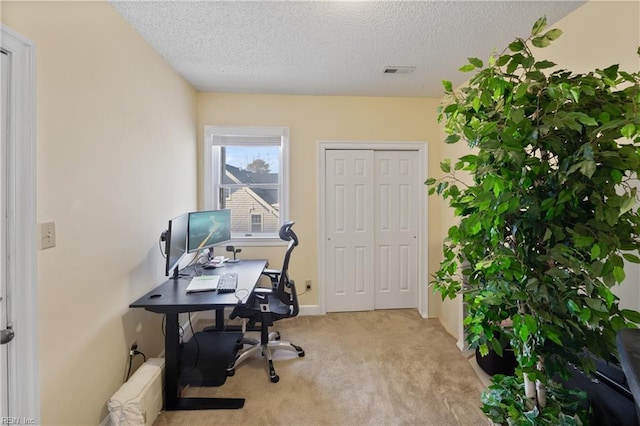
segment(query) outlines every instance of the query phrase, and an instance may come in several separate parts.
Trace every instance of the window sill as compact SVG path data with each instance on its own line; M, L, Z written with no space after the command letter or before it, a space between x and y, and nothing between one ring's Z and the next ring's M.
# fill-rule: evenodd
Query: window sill
M249 247L272 246L284 246L288 244L288 242L276 237L266 237L262 238L258 237L250 237L245 238L234 238L225 245L233 245L241 247Z

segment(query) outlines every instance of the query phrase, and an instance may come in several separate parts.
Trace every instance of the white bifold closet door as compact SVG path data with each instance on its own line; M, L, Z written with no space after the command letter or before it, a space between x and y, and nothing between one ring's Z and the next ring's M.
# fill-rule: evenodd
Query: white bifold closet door
M328 312L402 308L416 308L418 298L418 191L422 188L417 167L418 163L418 151L402 150L326 150L325 198L326 202L324 219L327 238L326 245L326 299Z

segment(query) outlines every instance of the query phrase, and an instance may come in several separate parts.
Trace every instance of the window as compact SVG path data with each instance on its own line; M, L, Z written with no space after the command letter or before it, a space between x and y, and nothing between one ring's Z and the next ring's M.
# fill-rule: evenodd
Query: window
M279 241L278 233L281 225L287 220L288 214L288 150L289 128L235 127L205 126L204 169L204 203L206 209L231 209L232 221L232 239L244 244L253 242L260 243Z
M253 233L260 232L264 231L263 230L262 214L251 214L251 221L250 225L252 234Z

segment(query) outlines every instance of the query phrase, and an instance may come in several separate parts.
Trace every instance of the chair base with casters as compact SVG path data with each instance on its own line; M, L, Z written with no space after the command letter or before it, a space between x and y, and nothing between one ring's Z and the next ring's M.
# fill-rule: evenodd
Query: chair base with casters
M269 375L271 382L276 383L279 381L279 377L276 373L274 366L272 355L273 351L282 349L297 353L298 357L305 357L305 352L301 347L289 342L280 341L280 336L279 332L271 332L264 338L265 331L261 330L261 340L250 338L242 338L238 343L239 346L249 345L249 347L238 353L235 360L227 367L227 375L232 377L235 373L235 368L243 362L256 354L264 356L267 361L269 370Z

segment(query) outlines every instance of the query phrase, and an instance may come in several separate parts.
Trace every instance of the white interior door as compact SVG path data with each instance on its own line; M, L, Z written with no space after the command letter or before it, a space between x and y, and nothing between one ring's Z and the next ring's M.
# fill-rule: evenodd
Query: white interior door
M0 47L2 63L0 91L2 95L1 111L2 121L0 131L2 149L0 157L0 186L1 190L0 239L2 269L0 283L5 297L0 307L0 329L2 340L9 342L1 346L0 389L0 417L5 420L18 420L24 424L39 424L40 398L37 336L37 276L36 193L36 89L35 44L5 26L0 24ZM16 337L9 341L7 332L10 325Z
M374 157L375 165L375 243L375 309L411 308L417 307L418 295L418 199L417 195L419 180L417 151L375 151Z
M418 307L418 234L419 190L418 151L358 150L336 150L326 150L325 169L325 256L326 310L329 312Z
M361 150L329 150L326 154L326 221L327 239L326 246L328 267L325 275L327 282L327 310L331 312L370 310L374 309L374 270L373 259L374 239L373 235L374 223L374 189L372 184L374 175L373 151Z
M7 238L6 231L7 193L6 189L7 185L6 179L7 173L6 167L7 163L7 148L8 116L9 112L8 107L9 79L9 56L4 52L0 51L1 63L1 113L2 119L1 123L0 178L0 261L1 266L0 281L0 322L0 330L5 330L9 323L7 304L7 269L6 256ZM8 418L8 390L9 386L8 377L10 357L8 355L8 345L3 343L0 347L0 415L4 418Z

